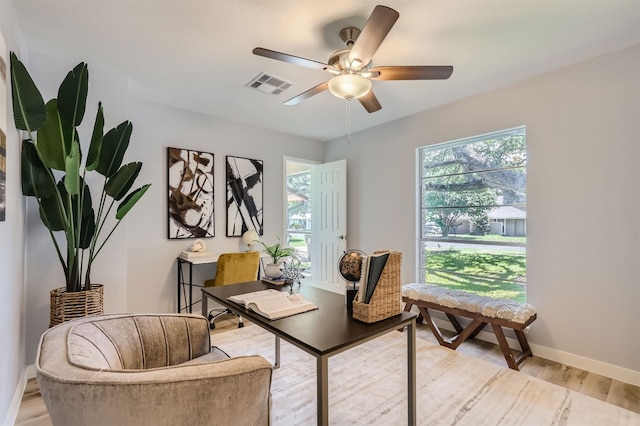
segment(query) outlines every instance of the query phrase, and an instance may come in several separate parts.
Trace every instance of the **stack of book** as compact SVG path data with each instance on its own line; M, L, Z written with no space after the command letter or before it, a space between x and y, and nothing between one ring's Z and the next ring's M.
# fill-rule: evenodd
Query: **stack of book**
M216 260L218 256L214 252L203 250L205 251L199 251L195 252L191 251L182 251L179 256L182 259L192 262L203 262L212 261Z

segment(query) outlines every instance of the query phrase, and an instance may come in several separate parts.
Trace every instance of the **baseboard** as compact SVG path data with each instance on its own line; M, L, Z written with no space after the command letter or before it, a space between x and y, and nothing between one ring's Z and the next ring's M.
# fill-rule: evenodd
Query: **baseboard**
M535 356L547 359L594 373L636 386L640 386L640 371L636 371L600 361L578 355L539 345L533 344L530 341L530 346Z
M36 377L36 373L35 364L31 364L27 366L26 365L26 369L27 379L31 379Z
M15 424L24 392L25 390L28 378L27 367L22 373L18 382L5 418L3 422L3 426L11 426ZM35 367L34 370L35 373Z
M566 365L627 383L636 386L640 386L640 371L636 371L582 356L535 344L528 342L534 356L546 359ZM496 337L492 332L483 331L478 334L477 339L491 343L498 344ZM446 320L438 318L433 318L437 326L444 330L455 332L453 326ZM507 336L507 340L511 348L515 350L521 350L517 339ZM509 330L505 330L505 334L509 334ZM525 330L525 334L529 330Z

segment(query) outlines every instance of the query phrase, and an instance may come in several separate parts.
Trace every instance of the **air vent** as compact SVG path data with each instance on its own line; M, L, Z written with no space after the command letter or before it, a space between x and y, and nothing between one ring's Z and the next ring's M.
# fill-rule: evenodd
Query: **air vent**
M291 87L294 84L277 77L264 73L260 73L259 75L246 84L246 87L252 88L264 93L275 95L279 95L280 94Z

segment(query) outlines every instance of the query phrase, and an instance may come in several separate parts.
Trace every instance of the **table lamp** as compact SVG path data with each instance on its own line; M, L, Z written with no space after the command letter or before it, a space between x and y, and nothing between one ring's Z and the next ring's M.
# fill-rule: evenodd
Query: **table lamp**
M252 247L255 243L259 242L259 237L258 233L254 230L248 230L243 234L242 239L244 243L248 245L248 251L253 251L253 247Z

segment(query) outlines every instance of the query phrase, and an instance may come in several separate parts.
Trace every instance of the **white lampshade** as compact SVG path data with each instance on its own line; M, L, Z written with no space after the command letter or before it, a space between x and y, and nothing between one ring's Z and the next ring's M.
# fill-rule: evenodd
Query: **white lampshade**
M345 99L356 99L365 95L370 91L372 84L369 79L357 74L341 74L330 79L328 83L329 90L334 96Z
M244 233L242 237L243 242L249 246L249 249L251 249L252 245L259 241L259 237L258 233L254 230L249 230Z

